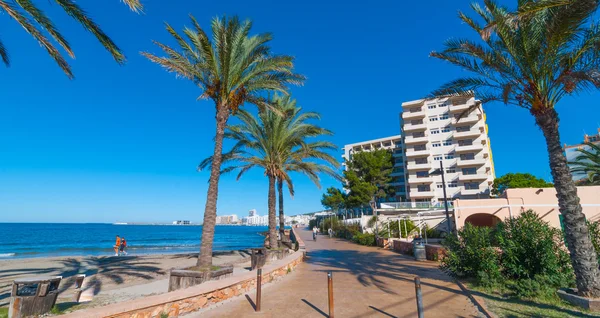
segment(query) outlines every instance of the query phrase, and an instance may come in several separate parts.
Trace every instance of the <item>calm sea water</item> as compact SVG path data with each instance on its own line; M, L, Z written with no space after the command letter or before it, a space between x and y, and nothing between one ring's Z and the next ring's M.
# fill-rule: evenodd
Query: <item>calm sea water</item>
M56 256L97 256L114 254L113 248L116 234L127 239L129 255L187 253L199 251L202 226L144 225L81 224L62 224L0 223L0 260L5 259ZM238 226L217 226L214 241L214 250L221 251L244 249L262 246L264 238L259 233L267 231L268 227Z

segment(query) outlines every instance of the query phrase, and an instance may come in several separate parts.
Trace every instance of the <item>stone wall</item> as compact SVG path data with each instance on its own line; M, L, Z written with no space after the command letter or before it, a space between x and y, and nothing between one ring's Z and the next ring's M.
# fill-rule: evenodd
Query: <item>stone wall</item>
M412 242L410 242L399 240L394 240L393 243L393 250L400 252L401 254L412 255L413 255L413 247Z
M439 261L444 257L446 256L446 250L443 246L439 245L431 244L426 244L425 247L427 260L438 261Z
M169 317L175 317L197 311L234 297L242 295L256 288L256 271L217 281L210 281L203 284L172 292L133 300L92 309L73 312L62 317L100 317L123 318L155 318L167 313ZM297 252L283 259L263 267L262 281L263 285L279 279L291 272L304 261L304 252Z

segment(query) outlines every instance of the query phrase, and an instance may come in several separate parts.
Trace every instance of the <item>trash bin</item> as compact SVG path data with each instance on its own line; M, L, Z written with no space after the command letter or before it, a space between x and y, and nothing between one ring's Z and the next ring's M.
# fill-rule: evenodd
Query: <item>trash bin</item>
M426 255L425 246L422 239L420 238L415 238L412 243L413 243L413 253L416 261L417 260L422 261L426 260Z
M9 317L16 318L44 315L49 312L55 304L58 296L58 290L62 277L58 276L54 277L38 277L18 279L13 282L11 296L9 311Z
M250 250L252 251L251 258L251 270L253 270L257 268L261 268L266 264L267 256L267 249L265 248L254 248Z

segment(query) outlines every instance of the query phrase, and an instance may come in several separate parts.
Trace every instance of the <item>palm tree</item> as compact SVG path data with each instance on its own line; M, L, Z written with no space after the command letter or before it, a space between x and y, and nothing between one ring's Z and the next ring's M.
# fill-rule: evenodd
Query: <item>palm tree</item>
M71 58L75 57L74 53L66 39L62 35L55 26L49 17L30 0L14 0L14 2L9 0L0 0L0 8L6 15L14 20L45 48L48 53L55 61L68 77L72 79L74 76L68 63L57 48L44 34L42 30L45 30L67 53ZM82 25L87 31L91 32L120 65L125 62L125 57L122 51L87 14L74 0L54 0L66 13ZM139 12L144 8L139 0L122 0L133 12ZM0 57L6 66L10 66L10 58L7 50L4 44L0 40Z
M432 52L431 56L449 62L475 74L473 77L460 78L450 82L433 92L434 95L455 95L472 96L475 92L482 102L497 101L527 109L534 118L544 135L549 155L550 166L559 203L559 208L564 217L566 237L575 274L579 293L585 296L600 297L600 272L595 252L591 243L574 182L561 146L559 131L559 119L555 107L562 97L588 89L600 87L600 52L596 49L600 43L600 26L589 22L597 6L597 0L578 0L566 5L562 1L546 0L562 3L558 6L548 6L531 10L534 0L519 1L517 11L511 12L490 0L485 0L484 8L475 3L471 7L479 16L485 25L460 12L459 18L481 37L482 42L463 39L449 39L442 52ZM516 19L519 12L528 12Z
M142 51L144 56L163 67L168 71L193 82L202 92L199 99L210 99L214 102L216 113L216 129L215 144L208 188L201 242L201 250L197 265L202 268L209 268L212 264L212 251L219 181L222 161L222 149L225 130L230 115L235 113L246 103L253 104L262 109L272 107L269 100L263 96L265 92L274 91L286 93L288 84L303 84L304 77L293 72L293 58L285 55L274 55L267 44L272 40L271 34L249 35L252 24L249 20L242 22L236 17L230 18L213 18L211 27L213 35L211 39L200 26L194 17L190 15L193 29L185 28L183 32L186 39L167 24L166 29L179 45L179 51L161 43L155 42L167 56L162 57Z
M336 159L325 151L337 149L335 145L326 141L314 141L310 142L306 139L332 134L330 131L306 122L312 119L320 119L318 114L311 112L301 113L301 108L295 106L295 101L286 96L275 96L274 101L276 109L260 113L258 118L245 111L238 112L237 116L242 122L238 125L229 126L226 133L226 137L236 141L231 151L223 155L224 162L230 164L223 169L223 173L239 170L237 177L238 181L243 174L253 168L262 168L269 181L268 198L269 232L269 243L272 248L277 248L276 213L276 192L275 187L277 182L286 183L291 195L295 194L290 172L298 172L306 175L320 188L319 172L335 177L340 178L332 167L338 168L339 164ZM207 158L199 165L199 169L206 168L213 158ZM283 202L282 195L280 191L280 206ZM278 188L282 192L283 184ZM280 222L284 215L280 214Z
M582 148L575 151L579 153L569 165L571 165L571 173L582 173L586 175L589 181L589 184L596 185L600 185L600 146L596 144L590 142L585 144L589 148Z

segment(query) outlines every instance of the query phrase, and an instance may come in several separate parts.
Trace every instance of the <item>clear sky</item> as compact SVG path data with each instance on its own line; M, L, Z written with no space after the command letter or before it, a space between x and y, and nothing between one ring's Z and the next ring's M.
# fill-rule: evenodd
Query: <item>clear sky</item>
M443 83L464 73L459 69L428 57L430 50L440 50L445 39L473 35L455 16L459 9L468 11L468 1L264 1L169 1L145 0L145 15L135 15L117 0L81 2L83 6L126 53L129 62L124 66L118 66L89 33L48 2L40 1L73 46L77 59L71 61L76 79L69 80L33 39L5 15L0 16L0 36L11 53L12 67L0 70L0 222L144 222L183 219L202 221L209 172L195 172L196 164L212 153L214 132L214 108L210 101L196 101L200 91L190 83L176 78L139 55L138 51L158 52L150 40L172 42L163 26L165 20L178 30L188 23L187 15L191 13L207 28L211 17L236 14L254 21L253 31L274 33L273 51L296 56L297 71L308 76L307 85L291 90L304 109L322 113L321 125L336 132L330 140L339 145L398 134L400 102L421 98ZM497 175L512 172L529 172L551 181L544 139L532 117L524 110L500 104L487 104L486 109ZM262 215L266 213L267 180L258 169L236 183L234 175L221 177L218 213L245 215L253 207ZM559 107L562 141L569 144L581 142L584 132L594 133L600 121L596 112L599 94L595 92L563 100ZM296 195L294 199L286 198L286 210L289 215L320 210L321 192L306 177L294 176ZM340 185L325 176L322 187Z

